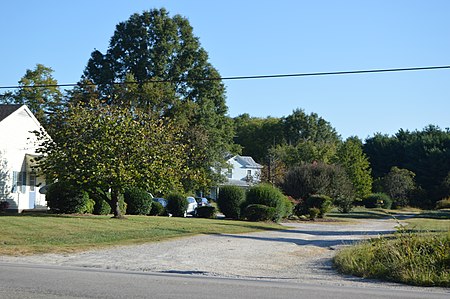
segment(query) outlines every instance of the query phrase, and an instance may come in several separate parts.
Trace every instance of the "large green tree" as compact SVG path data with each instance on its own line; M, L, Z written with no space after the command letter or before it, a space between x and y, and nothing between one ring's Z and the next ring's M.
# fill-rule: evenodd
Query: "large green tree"
M356 195L360 198L364 198L370 194L372 189L372 181L370 164L367 157L362 150L362 141L356 137L349 137L338 148L336 155L336 163L340 165L344 168L354 187Z
M195 174L188 171L185 158L185 147L181 142L181 134L175 127L173 123L152 117L138 109L131 110L117 106L101 105L97 102L86 106L77 105L69 108L64 114L62 125L59 130L55 132L55 136L60 142L56 142L43 132L37 132L41 142L40 152L45 157L38 161L40 170L54 181L68 182L78 186L82 189L102 196L104 200L110 203L115 217L121 218L118 200L120 195L128 187L136 186L155 193L164 193L181 187L181 178Z
M287 144L295 145L304 141L322 142L331 143L336 143L340 141L340 136L328 121L317 115L316 113L306 114L303 109L295 109L291 114L283 118L284 136Z
M95 90L82 84L73 98L79 101L89 101L91 92L95 93L104 103L109 104L142 108L160 117L170 117L186 132L184 141L190 148L189 165L192 171L203 175L203 180L196 182L190 181L185 183L193 189L210 184L214 178L212 168L218 162L223 160L227 152L231 151L233 133L232 122L227 116L227 107L225 101L225 89L218 72L208 61L208 53L202 48L187 19L178 15L171 17L165 9L156 9L133 15L126 21L119 23L110 41L108 50L104 53L97 50L92 53L87 65L81 82L97 84ZM125 83L129 83L120 87L116 83Z
M53 78L53 69L38 63L33 70L27 69L25 74L19 81L19 88L13 92L7 92L0 96L0 102L7 104L16 104L27 105L29 108L44 127L49 131L56 129L52 125L52 118L57 111L62 107L62 94L57 85L58 84L57 80Z
M280 118L270 117L265 118L251 117L249 114L245 113L234 118L235 132L234 141L242 147L242 154L251 157L260 163L267 164L268 156L268 150L272 147L277 145L283 143L282 126Z

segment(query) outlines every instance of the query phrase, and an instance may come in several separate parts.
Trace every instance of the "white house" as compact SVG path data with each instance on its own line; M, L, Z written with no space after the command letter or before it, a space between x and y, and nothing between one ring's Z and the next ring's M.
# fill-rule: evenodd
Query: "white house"
M227 185L231 185L238 186L243 188L247 188L251 186L260 182L261 174L261 170L263 166L255 162L251 156L245 156L236 155L234 156L230 156L227 160L228 167L221 169L221 174L225 176L227 180L220 186ZM213 198L217 198L220 187L212 188L210 196Z
M228 158L227 163L230 167L222 169L222 174L226 176L227 180L225 184L228 185L234 185L244 187L248 187L252 185L260 182L261 172L263 166L255 162L251 156L244 156L236 155Z
M26 209L45 208L46 206L45 195L38 192L40 187L45 185L45 179L37 174L32 167L34 162L33 158L37 156L37 138L32 132L41 128L39 121L35 118L31 111L24 105L0 105L0 201L7 201L9 204L9 210L22 211Z

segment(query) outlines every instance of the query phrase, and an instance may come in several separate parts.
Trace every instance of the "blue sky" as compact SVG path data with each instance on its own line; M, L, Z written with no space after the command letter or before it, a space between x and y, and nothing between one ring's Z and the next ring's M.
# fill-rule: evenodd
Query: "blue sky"
M173 15L178 14L188 18L202 45L209 54L211 62L223 76L231 76L297 73L450 65L450 1L378 0L341 1L327 0L304 1L300 0L223 0L134 1L112 0L82 0L72 1L50 0L31 1L19 0L9 1L1 0L0 21L0 86L16 85L27 69L32 69L38 62L55 69L54 77L61 83L73 83L78 81L93 49L105 51L117 24L128 19L131 14L145 10L164 7ZM331 123L344 138L354 135L364 139L378 132L392 135L400 129L419 130L431 123L443 128L450 127L450 70L429 71L299 78L226 81L229 113L233 117L243 113L261 117L272 116L279 117L288 115L296 108L302 108L308 113L315 112Z

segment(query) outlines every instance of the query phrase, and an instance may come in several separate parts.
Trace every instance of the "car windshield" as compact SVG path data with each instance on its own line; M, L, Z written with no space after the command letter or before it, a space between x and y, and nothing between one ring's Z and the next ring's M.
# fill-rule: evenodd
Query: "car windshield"
M191 203L195 203L196 202L194 198L190 197L187 197L188 202Z

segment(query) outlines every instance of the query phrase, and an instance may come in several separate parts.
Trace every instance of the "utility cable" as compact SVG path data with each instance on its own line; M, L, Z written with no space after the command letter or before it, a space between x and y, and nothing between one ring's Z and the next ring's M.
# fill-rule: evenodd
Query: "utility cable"
M277 78L302 77L321 76L344 75L358 74L379 73L400 72L433 70L446 69L450 69L450 65L445 65L441 66L414 67L406 68L379 69L363 70L344 71L326 72L301 73L283 74L261 75L242 76L220 77L215 77L195 78L182 80L164 79L158 79L152 80L152 79L140 82L135 81L119 82L106 83L105 85L120 85L133 84L156 83L190 82L207 81L236 80L262 79ZM91 83L69 83L67 84L28 85L0 86L0 89L34 88L51 87L64 87L87 86L95 86L101 84Z

